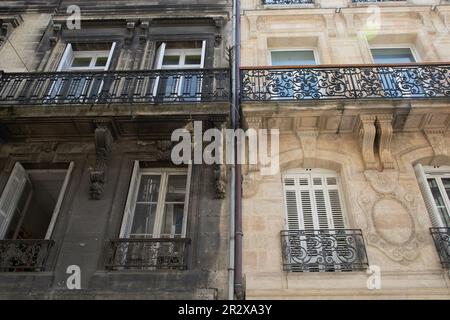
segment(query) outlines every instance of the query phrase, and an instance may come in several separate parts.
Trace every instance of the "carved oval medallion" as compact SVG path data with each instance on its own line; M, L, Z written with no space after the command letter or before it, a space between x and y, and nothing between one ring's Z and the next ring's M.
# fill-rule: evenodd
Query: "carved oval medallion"
M373 222L378 234L386 241L394 244L401 245L407 242L411 238L414 226L414 224L407 210L398 200L392 199L381 199L373 206Z

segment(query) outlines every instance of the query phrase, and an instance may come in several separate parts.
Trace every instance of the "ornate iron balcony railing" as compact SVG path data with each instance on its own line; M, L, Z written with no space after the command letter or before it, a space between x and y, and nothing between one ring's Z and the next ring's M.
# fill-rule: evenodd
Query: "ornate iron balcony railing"
M49 72L27 73L0 73L0 105L32 104L45 105L72 104L149 103L172 103L176 102L193 103L215 101L229 101L230 73L228 69L181 69L175 70L116 71L94 72Z
M180 239L156 238L154 239L118 239L109 241L106 268L113 270L139 269L143 270L162 269L178 269L182 270L187 269L187 247L191 240L184 238Z
M50 250L54 244L54 241L50 240L0 240L0 272L21 271L45 271L47 261Z
M329 229L325 230L287 230L281 231L281 235L283 259L283 270L294 272L324 272L347 271L362 271L367 269L368 265L368 260L363 237L361 230L338 229Z
M434 241L436 248L437 249L442 267L446 269L450 269L450 228L443 227L445 228L429 228Z
M310 100L357 99L410 99L450 97L450 64L409 64L407 65L376 65L293 67L283 67L243 68L241 77L242 81L242 101L287 101Z
M263 5L287 5L306 4L310 4L314 3L314 0L262 0Z

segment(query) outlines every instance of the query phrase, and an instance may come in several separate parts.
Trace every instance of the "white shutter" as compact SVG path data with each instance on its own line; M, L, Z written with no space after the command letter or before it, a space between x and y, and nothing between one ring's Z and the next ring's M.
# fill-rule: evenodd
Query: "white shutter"
M204 68L205 62L206 45L206 40L204 40L203 39L202 44L201 59L200 68Z
M155 56L154 69L161 69L162 67L164 55L165 54L166 44L164 41L158 48Z
M124 213L120 234L120 238L125 238L129 235L133 218L133 214L138 188L140 169L139 161L135 161L131 179L126 203Z
M28 179L27 174L25 170L21 164L17 162L14 167L4 189L2 194L0 198L0 239L3 239L7 231L8 227L13 215L16 210L18 202L23 192L26 183Z
M73 60L74 54L73 49L71 44L69 42L66 47L61 60L57 69L57 71L66 71L70 69L71 64Z
M107 71L109 69L112 59L116 45L116 42L113 42L108 56L107 63L106 62L105 69L103 70Z
M444 226L438 211L437 207L426 178L425 171L420 163L415 166L415 170L416 176L418 180L418 184L422 194L424 201L432 223L433 227L440 227Z
M295 177L284 177L283 182L284 186L285 198L285 209L287 222L287 226L289 230L296 230L300 229L299 226L299 216L297 196L297 192L295 188Z

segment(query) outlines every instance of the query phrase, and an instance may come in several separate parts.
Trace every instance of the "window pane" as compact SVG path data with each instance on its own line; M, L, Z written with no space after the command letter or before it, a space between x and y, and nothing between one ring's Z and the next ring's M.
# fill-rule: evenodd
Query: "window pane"
M95 64L96 67L105 67L107 63L108 59L108 57L98 57Z
M168 178L168 182L166 198L166 202L179 202L184 203L186 190L186 186L187 176L185 175L170 175Z
M272 64L273 66L308 65L316 65L314 54L313 50L306 50L304 51L277 51L271 52Z
M72 63L72 67L89 67L92 59L91 57L75 57Z
M156 210L157 204L136 204L133 220L131 232L130 237L151 237L153 233L153 229L155 220Z
M439 189L437 182L435 178L429 178L431 179L427 179L432 195L435 201L436 206L439 213L444 222L449 220L448 216L449 216L443 197Z
M442 182L444 186L448 198L450 201L450 178L442 178ZM450 212L447 211L447 215L446 215L444 220L445 220L447 226L450 226Z
M411 51L409 48L384 48L382 49L371 49L372 54L374 62L382 64L383 63L409 63L416 62Z
M187 55L185 58L185 64L196 65L200 65L201 63L201 55Z
M179 64L180 56L166 55L168 56L164 56L163 61L163 65L177 65Z
M157 202L158 200L161 176L159 175L142 175L141 177L139 189L138 193L137 202Z
M162 224L161 237L171 237L176 236L180 237L182 233L182 228L184 212L184 204L166 204L164 210L164 214Z

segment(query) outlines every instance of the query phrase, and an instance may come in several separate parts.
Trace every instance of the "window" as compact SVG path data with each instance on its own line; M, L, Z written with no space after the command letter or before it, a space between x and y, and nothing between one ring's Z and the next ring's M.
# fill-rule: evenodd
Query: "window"
M127 200L120 236L122 238L184 238L186 234L187 213L189 192L189 170L185 169L164 169L142 168L137 160L134 167Z
M402 67L400 65L393 68L388 67L384 68L379 68L378 76L380 83L385 95L389 97L413 97L416 95L422 96L424 92L423 88L417 80L417 75L413 68ZM374 62L378 64L392 64L413 63L417 61L411 48L406 47L404 48L372 48L371 51Z
M85 44L67 44L66 48L56 71L84 72L89 71L105 71L109 70L116 45L115 41L114 43ZM70 74L61 76L51 87L49 94L49 99L73 101L74 102L86 99L97 99L105 84L104 80L102 76L95 76L87 74Z
M301 99L305 99L318 98L320 94L318 86L321 76L318 72L311 69L300 69L277 70L271 73L272 78L271 80L269 90L276 94L277 99L290 99L294 98ZM274 50L270 52L272 66L291 66L316 65L315 50Z
M171 70L175 70L170 73L165 73L156 79L153 95L167 100L181 98L186 101L193 101L201 99L203 79L201 72L182 72L183 69L203 69L205 62L206 41L196 41L174 42L164 42L159 45L156 55L154 65L154 69Z
M50 239L64 196L73 166L72 162L67 169L25 169L20 163L16 163L0 198L0 239Z
M437 167L423 166L421 164L417 164L415 168L416 174L421 191L428 211L432 222L433 227L450 227L450 166Z

